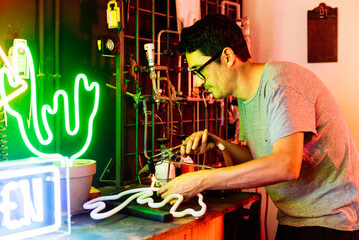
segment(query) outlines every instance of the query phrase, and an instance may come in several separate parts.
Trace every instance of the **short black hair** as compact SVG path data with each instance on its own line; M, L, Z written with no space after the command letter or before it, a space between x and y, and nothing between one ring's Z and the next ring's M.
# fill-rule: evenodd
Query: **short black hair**
M246 42L240 27L236 23L236 21L224 15L218 14L209 14L191 26L183 29L181 33L181 39L179 45L179 51L183 54L187 52L190 53L199 50L204 56L213 56L220 52L226 47L230 47L239 58L245 63L251 57ZM221 60L217 60L218 63Z

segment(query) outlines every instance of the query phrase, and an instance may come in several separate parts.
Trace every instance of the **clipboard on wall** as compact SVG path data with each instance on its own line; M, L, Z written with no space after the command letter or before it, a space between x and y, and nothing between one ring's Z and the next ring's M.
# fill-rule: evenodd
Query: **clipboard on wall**
M308 63L325 62L338 62L338 9L329 7L324 3L320 3L320 5L312 10L308 10L307 19L307 27L308 59Z

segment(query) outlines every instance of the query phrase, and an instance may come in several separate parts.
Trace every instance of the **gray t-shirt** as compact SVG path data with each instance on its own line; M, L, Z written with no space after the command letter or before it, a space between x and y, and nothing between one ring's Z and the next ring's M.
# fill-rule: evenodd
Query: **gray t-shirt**
M240 124L240 140L245 140L254 158L258 158L272 153L272 144L279 139L297 132L304 132L304 145L303 160L299 178L293 181L284 182L265 187L268 193L278 209L277 217L280 224L292 226L321 226L341 230L359 230L358 209L359 155L342 113L334 98L325 86L314 73L303 67L290 62L268 62L264 68L257 93L250 99L245 101L239 100Z

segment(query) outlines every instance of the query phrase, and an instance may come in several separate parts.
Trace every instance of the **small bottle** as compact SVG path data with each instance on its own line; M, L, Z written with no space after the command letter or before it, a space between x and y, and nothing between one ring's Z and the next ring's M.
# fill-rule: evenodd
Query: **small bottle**
M165 184L166 182L167 184L168 163L169 164L168 162L162 162L161 164L157 164L155 167L156 171L155 172L155 177L161 182ZM174 164L170 164L170 170L169 177L169 181L175 177L176 176L175 172L175 168Z

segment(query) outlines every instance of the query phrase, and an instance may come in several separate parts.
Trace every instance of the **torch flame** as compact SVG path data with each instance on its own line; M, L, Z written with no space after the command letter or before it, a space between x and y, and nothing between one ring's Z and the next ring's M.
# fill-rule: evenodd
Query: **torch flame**
M152 179L151 186L149 187L153 188L158 180L156 178L154 174L152 174L151 181Z

